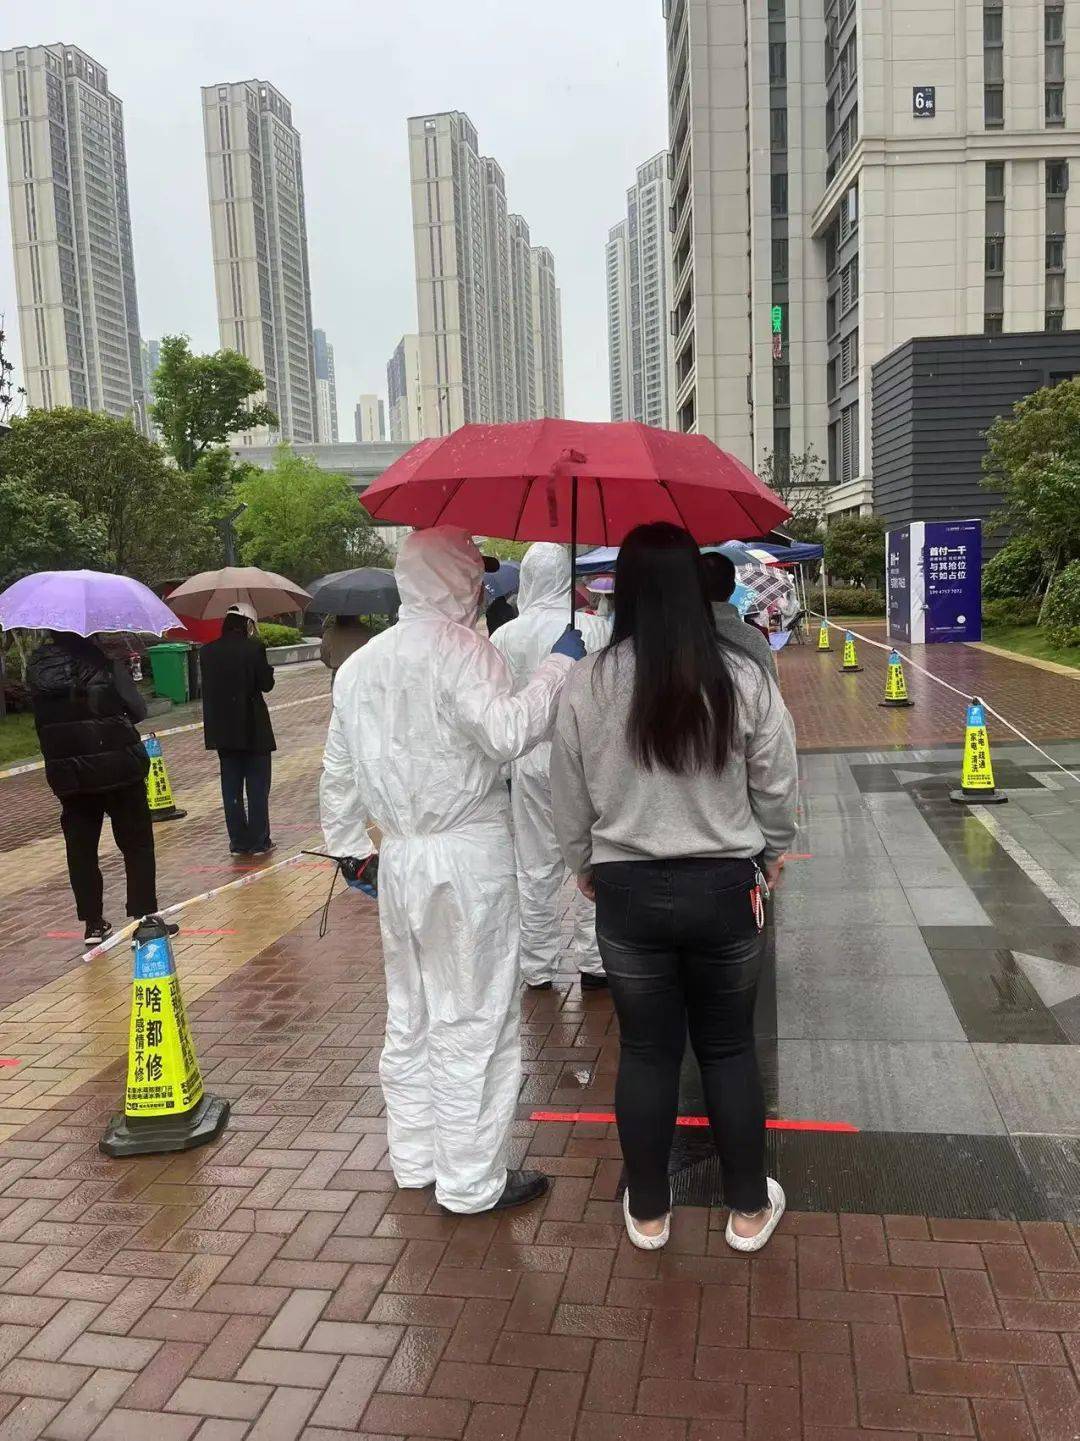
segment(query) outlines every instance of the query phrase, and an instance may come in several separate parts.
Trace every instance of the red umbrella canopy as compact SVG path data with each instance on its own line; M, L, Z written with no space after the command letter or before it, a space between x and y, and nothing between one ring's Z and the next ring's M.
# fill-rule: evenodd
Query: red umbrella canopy
M618 545L637 524L663 520L684 526L701 545L724 539L761 537L790 516L790 511L746 466L705 437L661 430L638 423L596 423L549 419L503 425L465 425L447 437L421 441L388 469L361 497L372 517L421 528L442 524L460 525L471 533L525 541L571 541L573 490L577 489L576 540L597 545Z

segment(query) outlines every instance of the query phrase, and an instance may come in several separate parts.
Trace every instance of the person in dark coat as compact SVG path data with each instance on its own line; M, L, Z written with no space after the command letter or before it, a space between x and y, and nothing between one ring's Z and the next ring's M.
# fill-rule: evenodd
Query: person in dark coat
M113 930L103 915L103 880L97 856L104 816L109 815L115 842L124 857L127 885L127 913L136 920L157 913L155 846L145 783L150 764L134 722L144 720L148 710L123 660L110 661L95 640L65 632L54 632L30 657L26 676L48 784L61 803L61 825L65 840L69 878L87 944L99 944Z
M221 638L203 646L200 655L203 701L203 724L206 749L218 751L222 799L232 855L264 855L273 849L268 808L271 783L271 753L277 748L264 694L274 687L274 671L267 658L265 646L254 632L254 618L234 606L224 618Z

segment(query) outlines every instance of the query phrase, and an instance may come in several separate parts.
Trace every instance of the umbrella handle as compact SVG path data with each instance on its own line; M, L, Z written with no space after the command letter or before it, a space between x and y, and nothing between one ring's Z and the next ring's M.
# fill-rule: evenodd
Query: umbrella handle
M570 628L576 628L576 560L578 517L578 477L574 475L571 481L571 601Z

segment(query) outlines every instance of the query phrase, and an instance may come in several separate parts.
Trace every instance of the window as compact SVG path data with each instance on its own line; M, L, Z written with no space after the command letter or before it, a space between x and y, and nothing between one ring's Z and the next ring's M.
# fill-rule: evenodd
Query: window
M773 406L784 407L790 405L790 367L785 364L778 364L773 367Z
M985 315L984 324L984 330L986 334L991 335L1003 334L1003 313L988 313Z
M1002 0L984 0L984 123L987 128L1001 128L1004 123L1004 34Z
M1005 200L1005 162L989 162L986 166L986 200Z
M988 236L986 242L985 270L987 275L1000 275L1004 273L1004 236Z
M1047 311L1063 310L1065 303L1065 276L1063 271L1047 274L1046 279L1046 307Z
M1046 242L1046 258L1045 267L1047 272L1063 271L1065 264L1065 236L1059 235L1057 236L1048 236Z
M773 449L774 471L777 479L786 481L789 475L790 457L790 426L775 426L773 433Z
M827 367L827 397L830 401L834 398L837 392L837 383L838 363L836 358L828 360Z
M837 296L835 294L828 296L826 307L826 327L827 337L831 338L836 333L837 327Z
M772 107L770 114L770 145L773 152L786 151L788 139L788 119L786 107Z
M1060 126L1065 124L1065 98L1064 94L1065 62L1064 6L1060 4L1049 4L1044 11L1044 25L1045 47L1044 55L1045 87L1045 121L1048 126Z
M1054 311L1047 311L1045 319L1045 328L1047 332L1054 333L1059 333L1063 331L1064 327L1064 313L1061 309Z
M782 41L769 43L769 77L772 84L784 83L786 79L786 44Z
M789 255L789 245L787 239L774 239L772 241L772 271L773 279L784 279L788 277Z
M856 35L854 31L846 43L840 57L839 92L841 96L845 95L857 77L857 46Z
M773 216L786 216L788 211L788 177L786 173L780 173L771 175L771 212Z
M1046 165L1046 192L1048 197L1062 197L1067 194L1069 186L1069 167L1067 161L1048 161Z
M858 301L859 295L858 261L857 257L849 261L842 269L840 277L840 315L846 314Z
M841 343L840 364L840 379L842 384L852 380L858 373L859 366L858 355L858 332L857 329L844 337Z
M840 423L840 461L841 483L852 480L858 476L860 467L859 458L859 406L857 402L842 412Z

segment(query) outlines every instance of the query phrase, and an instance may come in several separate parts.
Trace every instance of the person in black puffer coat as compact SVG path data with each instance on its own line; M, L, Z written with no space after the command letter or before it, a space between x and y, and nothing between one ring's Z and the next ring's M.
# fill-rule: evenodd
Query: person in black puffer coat
M48 784L61 803L61 825L65 838L70 882L87 942L94 945L112 931L103 914L103 880L98 861L98 847L105 814L110 817L114 838L126 865L128 915L138 919L157 912L155 848L145 782L150 765L134 722L146 719L147 707L122 661L111 662L95 641L67 632L55 632L32 654L26 674Z

